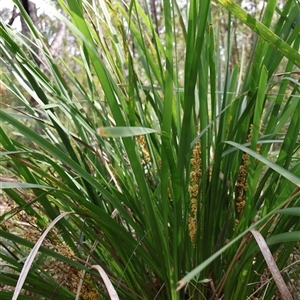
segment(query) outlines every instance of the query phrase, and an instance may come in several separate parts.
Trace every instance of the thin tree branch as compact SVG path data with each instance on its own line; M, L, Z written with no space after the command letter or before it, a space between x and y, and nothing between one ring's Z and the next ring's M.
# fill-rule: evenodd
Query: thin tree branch
M9 27L10 26L12 25L14 21L19 15L17 12L17 8L16 5L14 5L11 18L10 19L8 23Z

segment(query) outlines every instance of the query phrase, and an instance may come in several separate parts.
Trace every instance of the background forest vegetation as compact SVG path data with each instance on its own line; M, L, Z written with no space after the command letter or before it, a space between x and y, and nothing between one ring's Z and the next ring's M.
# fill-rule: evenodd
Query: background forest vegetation
M300 260L299 256L300 226L300 92L300 5L298 0L276 1L193 0L189 1L161 0L106 1L102 0L15 1L13 9L1 7L0 31L1 93L0 160L0 299L173 299L298 299L300 295Z

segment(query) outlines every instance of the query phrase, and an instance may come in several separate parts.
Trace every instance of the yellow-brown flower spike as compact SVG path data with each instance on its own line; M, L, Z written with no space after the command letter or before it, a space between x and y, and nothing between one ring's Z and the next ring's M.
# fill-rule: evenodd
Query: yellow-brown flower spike
M193 150L191 161L190 181L190 184L188 190L190 198L190 209L188 226L189 230L189 233L192 243L195 244L195 242L197 231L197 221L198 201L199 185L201 178L201 151L200 140L198 140Z
M141 148L142 154L145 162L148 163L152 160L151 159L148 149L147 143L144 136L142 135L139 136L138 135L136 139Z
M236 202L236 210L239 216L243 213L244 207L246 203L245 200L246 199L247 181L248 172L250 156L246 153L245 152L242 156L242 162L239 168L239 171L237 181L235 186ZM251 124L250 123L248 132L247 141L251 141L253 132L253 124Z
M239 171L235 187L236 209L237 214L238 212L238 217L240 217L243 212L246 202L247 181L249 165L250 158L249 154L245 153L242 156L242 162L239 168ZM249 127L247 138L247 142L250 142L252 138L253 132L253 124L250 124ZM256 152L260 153L260 145L257 145L256 150ZM261 122L259 125L259 131L261 127Z
M247 184L248 169L249 163L249 158L250 158L248 154L244 153L242 157L242 162L239 168L239 172L237 180L235 187L236 199L236 210L239 216L241 215L244 209L246 196Z

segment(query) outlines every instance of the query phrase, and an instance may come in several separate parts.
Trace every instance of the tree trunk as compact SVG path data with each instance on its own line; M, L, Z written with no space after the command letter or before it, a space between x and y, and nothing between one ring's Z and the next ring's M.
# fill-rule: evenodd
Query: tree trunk
M36 9L34 5L31 1L26 0L22 0L21 2L28 15L29 15L32 20L35 26L37 23L37 16ZM28 37L29 35L29 29L24 19L24 18L21 17L22 34Z

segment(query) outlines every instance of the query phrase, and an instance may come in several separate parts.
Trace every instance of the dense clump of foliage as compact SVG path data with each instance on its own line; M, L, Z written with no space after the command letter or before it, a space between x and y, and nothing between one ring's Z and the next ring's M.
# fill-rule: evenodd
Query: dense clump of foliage
M0 218L1 299L107 299L249 299L253 297L269 299L277 295L289 300L296 292L289 283L300 274L293 268L288 270L287 261L299 239L300 173L299 149L300 111L299 91L300 43L299 3L295 0L287 0L283 7L271 0L263 7L260 21L233 2L219 0L217 9L209 0L190 0L188 6L180 7L176 1L162 0L160 18L153 19L153 11L140 1L117 1L58 0L59 9L46 2L44 10L67 26L73 41L77 42L73 57L53 56L43 37L20 3L15 1L29 29L26 37L1 21L0 55L5 72L1 73L1 87L14 98L12 103L2 102L0 135L2 196L10 207ZM230 26L235 22L241 22L250 28L254 37L250 53L232 41L235 34ZM77 69L70 68L71 59L76 62Z

